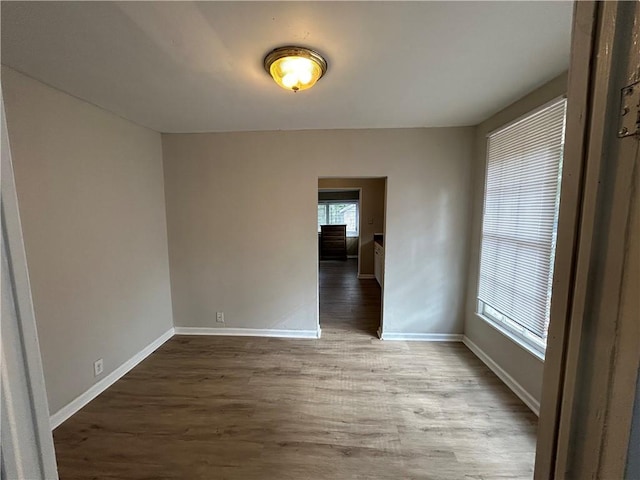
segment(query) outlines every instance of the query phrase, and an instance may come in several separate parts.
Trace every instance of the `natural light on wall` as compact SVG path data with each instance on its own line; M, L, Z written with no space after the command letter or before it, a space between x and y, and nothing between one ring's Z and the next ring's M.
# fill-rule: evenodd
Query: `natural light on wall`
M287 90L295 92L311 88L325 73L327 69L327 64L324 58L318 53L310 49L300 47L288 46L278 48L270 52L264 59L264 67L278 85Z

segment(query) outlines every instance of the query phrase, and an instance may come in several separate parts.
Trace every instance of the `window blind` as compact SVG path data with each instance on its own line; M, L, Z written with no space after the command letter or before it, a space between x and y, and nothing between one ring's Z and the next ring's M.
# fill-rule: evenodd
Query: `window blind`
M496 314L500 321L512 322L545 344L548 328L560 187L566 101L562 99L490 135L488 139L486 182L482 234L478 300Z

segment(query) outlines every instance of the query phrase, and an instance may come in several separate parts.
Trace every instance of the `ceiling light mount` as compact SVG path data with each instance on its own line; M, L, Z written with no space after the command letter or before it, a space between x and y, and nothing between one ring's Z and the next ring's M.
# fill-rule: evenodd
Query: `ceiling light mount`
M268 53L264 59L264 67L278 85L287 90L295 92L310 88L327 72L327 61L316 51L308 48L297 46L284 46L275 49Z

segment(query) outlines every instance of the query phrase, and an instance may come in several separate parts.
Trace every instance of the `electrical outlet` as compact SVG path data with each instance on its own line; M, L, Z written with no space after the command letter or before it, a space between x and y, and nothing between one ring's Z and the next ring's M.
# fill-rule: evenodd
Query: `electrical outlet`
M98 376L103 373L104 367L104 363L103 359L98 359L98 360L94 362L94 376Z
M219 323L223 323L225 322L224 317L224 312L217 312L216 315L216 322Z

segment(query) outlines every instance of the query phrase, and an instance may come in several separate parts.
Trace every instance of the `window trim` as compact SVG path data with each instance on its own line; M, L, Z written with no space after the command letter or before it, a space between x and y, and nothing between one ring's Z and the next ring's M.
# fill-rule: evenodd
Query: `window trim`
M478 277L476 281L476 293L475 298L476 302L475 313L477 317L524 349L535 357L544 362L546 351L546 342L544 345L537 337L506 315L502 314L503 319L498 318L485 311L485 305L499 313L496 309L479 298L480 290L480 256L478 262ZM503 131L531 117L561 101L565 101L565 120L563 126L563 139L566 132L566 122L567 94L562 94L523 114L515 119L488 132L485 136L485 146L486 150L484 168L484 180L482 197L483 205L481 220L481 229L479 242L481 251L483 242L482 226L484 222L487 180L488 175L489 155L488 142L490 137ZM551 267L551 274L553 279L555 268L556 245L557 239L557 225L559 213L559 200L555 212L556 232L554 236L552 249L553 261ZM559 167L558 191L561 195L561 182L563 169L564 145Z
M541 105L521 115L513 120L494 129L486 133L485 137L486 139L525 120L529 117L534 115L556 103L562 100L567 101L567 97L566 93L561 95L557 96ZM486 166L488 163L488 149L487 154L485 160L485 181L486 179ZM565 129L566 127L566 118L565 120Z
M531 355L544 362L546 354L546 350L537 344L534 339L530 340L522 333L508 322L504 322L487 314L481 305L485 303L476 298L477 304L475 315L493 328L530 353Z

